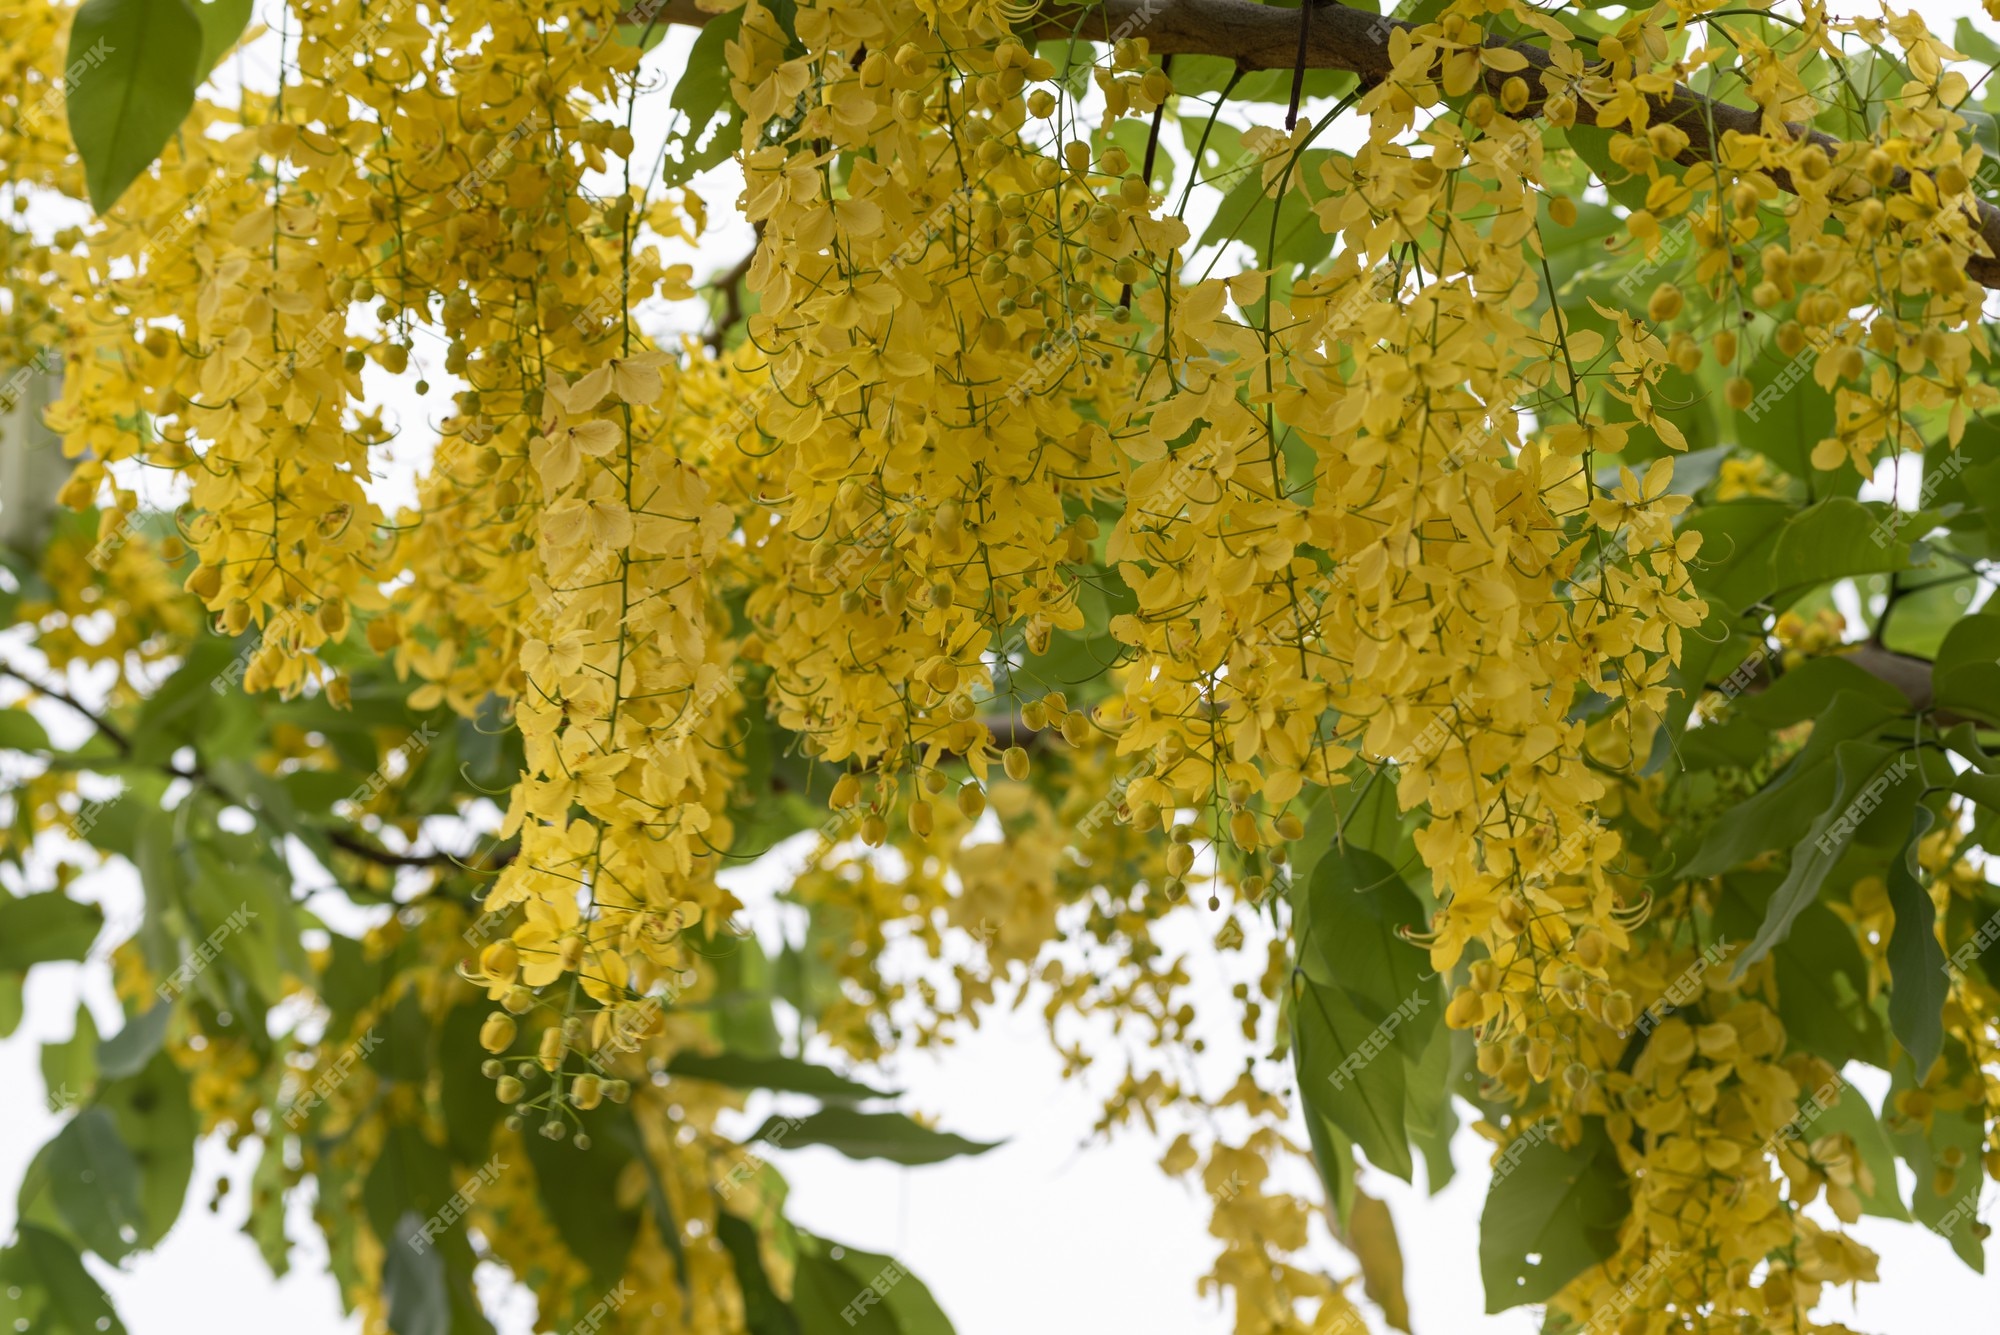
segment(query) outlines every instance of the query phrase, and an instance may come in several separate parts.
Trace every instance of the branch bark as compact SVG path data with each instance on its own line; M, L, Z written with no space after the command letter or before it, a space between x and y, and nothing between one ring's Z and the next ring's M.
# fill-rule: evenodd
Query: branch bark
M1293 69L1302 55L1307 68L1349 71L1370 80L1391 74L1390 40L1394 30L1417 26L1329 0L1316 4L1303 44L1298 12L1245 0L1104 0L1101 4L1067 6L1043 14L1035 30L1037 37L1107 41L1120 37L1143 37L1153 55L1198 54L1230 59L1246 70ZM1719 102L1678 84L1670 93L1653 98L1653 122L1673 125L1688 136L1688 146L1676 159L1684 166L1714 160L1719 143L1730 131L1753 135L1764 133L1761 111ZM1991 254L1969 258L1965 272L1984 287L2000 287L2000 206L1975 200L1976 228ZM675 0L648 12L661 22L703 23L711 16L695 8L693 0ZM1551 66L1547 52L1539 46L1494 38L1487 45L1518 51L1535 75ZM1845 147L1839 140L1806 126L1792 125L1787 128L1835 156ZM1546 95L1537 79L1530 77L1530 99L1522 115L1540 115ZM1770 174L1781 191L1799 193L1789 174L1781 170ZM1495 95L1507 76L1488 69L1485 77ZM1906 188L1908 176L1900 172L1889 188Z

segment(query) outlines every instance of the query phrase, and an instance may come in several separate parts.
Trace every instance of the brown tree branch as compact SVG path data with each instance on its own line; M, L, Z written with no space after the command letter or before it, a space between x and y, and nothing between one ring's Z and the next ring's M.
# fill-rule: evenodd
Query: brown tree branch
M1390 38L1397 29L1417 26L1332 1L1316 4L1302 43L1298 12L1245 0L1105 0L1097 5L1067 5L1043 13L1034 30L1037 37L1108 41L1125 37L1144 38L1153 55L1196 54L1232 59L1244 70L1292 69L1302 55L1307 68L1351 71L1367 81L1391 74ZM1762 135L1765 129L1761 111L1719 102L1680 85L1653 100L1653 122L1673 125L1689 138L1677 161L1684 166L1713 160L1726 134ZM1991 254L1969 258L1965 272L1985 287L2000 285L2000 206L1975 200L1976 230ZM673 0L659 8L634 10L664 22L700 24L712 16L694 7L693 0ZM1550 68L1548 51L1533 44L1494 38L1487 45L1517 51L1529 64L1526 77ZM1792 124L1789 131L1823 148L1833 160L1847 147L1826 133ZM1519 116L1539 115L1548 95L1537 77L1528 77L1529 101ZM1788 172L1777 170L1770 177L1781 191L1799 193ZM1508 75L1489 69L1484 72L1490 90L1496 94ZM1908 175L1899 172L1889 188L1905 188Z

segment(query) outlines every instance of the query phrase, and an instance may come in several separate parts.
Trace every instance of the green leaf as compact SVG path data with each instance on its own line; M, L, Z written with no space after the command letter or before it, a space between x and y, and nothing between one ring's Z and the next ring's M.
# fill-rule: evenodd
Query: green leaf
M78 1004L72 1037L64 1042L44 1044L39 1058L51 1109L61 1109L76 1105L86 1097L97 1081L98 1071L97 1053L99 1041L94 1019L87 1006Z
M1314 986L1302 970L1293 972L1291 1012L1294 1055L1302 1098L1309 1110L1327 1118L1354 1141L1377 1167L1410 1182L1413 1168L1405 1119L1407 1084L1405 1064L1389 1037L1339 988Z
M857 1100L894 1097L894 1092L875 1089L847 1078L823 1066L786 1056L764 1056L727 1052L708 1055L682 1051L667 1066L669 1076L700 1080L740 1089L758 1088L811 1095L830 1100Z
M1859 574L1900 571L1908 566L1910 557L1909 542L1897 538L1877 544L1881 524L1893 513L1880 503L1867 504L1845 497L1833 497L1803 511L1790 520L1778 536L1772 555L1773 591L1800 590Z
M801 1232L793 1303L802 1335L928 1335L953 1335L953 1328L927 1287L896 1260Z
M98 1045L96 1056L98 1068L107 1078L121 1078L136 1074L146 1066L161 1047L172 1012L172 1005L161 1001L143 1014L128 1018L123 1028Z
M27 752L46 752L51 750L50 740L40 722L23 708L0 708L0 749Z
M1731 973L1731 980L1740 979L1747 969L1787 936L1794 920L1816 898L1825 877L1846 850L1859 807L1887 787L1894 787L1921 773L1914 753L1865 742L1839 742L1836 750L1834 799L1816 817L1794 849L1786 878L1773 894L1755 939L1737 958Z
M115 205L132 181L155 161L191 111L205 44L203 24L187 0L85 0L72 21L66 66L76 71L66 103L71 136L84 163L87 187L93 209L101 216Z
M1984 1145L1984 1125L1978 1105L1959 1111L1934 1111L1928 1124L1887 1113L1899 1093L1914 1086L1910 1061L1897 1061L1889 1099L1885 1104L1884 1126L1897 1153L1910 1166L1915 1180L1910 1203L1910 1214L1946 1240L1954 1252L1975 1271L1984 1274L1984 1244L1975 1230L1979 1200L1984 1182L1980 1166ZM1955 1168L1945 1162L1949 1157L1957 1161Z
M15 970L0 970L0 1038L10 1037L15 1031L24 1015L23 975Z
M1315 863L1303 914L1295 922L1301 968L1315 985L1336 987L1413 1062L1421 1059L1439 1018L1438 985L1424 952L1412 944L1408 936L1425 928L1423 905L1385 859L1361 847L1327 849Z
M772 1117L750 1138L785 1150L822 1144L854 1159L880 1158L907 1165L931 1164L962 1155L977 1155L994 1148L996 1143L979 1143L954 1134L927 1129L900 1112L864 1112L834 1105L799 1118Z
M2000 721L2000 617L1983 614L1964 617L1945 635L1932 670L1933 700L1938 709Z
M33 1330L36 1335L127 1335L107 1296L85 1268L75 1247L57 1234L34 1224L19 1223L15 1241L0 1256L0 1315L12 1316L7 1328Z
M285 1230L288 1180L285 1164L285 1136L272 1134L267 1139L251 1178L249 1212L242 1231L254 1241L274 1277L282 1278L289 1270L289 1238Z
M758 1235L752 1225L718 1208L716 1219L716 1237L729 1253L742 1297L746 1335L800 1335L799 1323L791 1308L778 1298L763 1264Z
M113 1117L121 1140L131 1152L140 1173L140 1203L144 1224L137 1243L140 1248L152 1248L166 1235L181 1211L193 1169L197 1121L190 1103L187 1080L166 1053L159 1053L137 1074L102 1085L96 1102Z
M1942 1013L1950 989L1945 955L1934 934L1935 909L1918 861L1920 840L1933 824L1933 812L1919 804L1913 812L1910 835L1901 856L1893 860L1887 874L1887 893L1896 918L1887 952L1892 980L1889 1008L1891 1029L1913 1056L1918 1070L1928 1071L1943 1044Z
M1312 1154L1324 1189L1332 1223L1336 1230L1344 1228L1351 1217L1357 1190L1357 1170L1353 1157L1353 1142L1323 1114L1309 1104L1301 1110L1307 1125Z
M129 1253L142 1230L138 1164L122 1140L112 1116L101 1107L87 1107L68 1123L51 1143L48 1162L49 1185L57 1211L80 1242L106 1260L117 1261Z
M669 187L683 185L698 173L722 162L741 146L737 130L743 113L735 106L730 86L731 81L725 46L739 35L743 11L739 9L706 22L691 48L685 70L675 85L669 107L681 117L670 143L677 151L667 159L663 183Z
M98 907L75 902L57 890L15 898L0 897L0 970L24 972L35 964L52 961L75 961L84 959L102 926L102 912Z
M383 1294L388 1303L387 1324L393 1335L451 1335L451 1306L442 1251L433 1246L420 1246L424 1221L411 1209L401 1215L385 1250L382 1266Z
M203 43L198 65L198 82L205 79L243 34L252 15L255 0L192 0L194 12L202 27Z
M522 1139L535 1173L542 1204L567 1249L589 1267L594 1284L601 1290L615 1285L622 1274L640 1225L640 1211L618 1206L618 1181L633 1155L619 1139L594 1126L590 1146L584 1151L569 1141L553 1142L537 1134Z
M1844 483L1843 479L1816 472L1811 463L1811 454L1818 442L1836 434L1835 397L1814 380L1810 373L1814 352L1805 352L1797 359L1758 375L1758 402L1743 410L1729 410L1734 420L1734 439L1772 461L1784 473L1793 478L1813 479L1821 494Z
M1777 540L1796 508L1783 500L1747 499L1705 505L1689 516L1681 531L1703 536L1700 553L1690 567L1695 588L1712 601L1718 601L1732 613L1741 612L1771 592L1771 559Z
M1530 1146L1508 1173L1493 1180L1480 1221L1480 1261L1488 1314L1526 1303L1545 1302L1576 1276L1615 1253L1619 1228L1629 1209L1629 1197L1615 1151L1600 1122L1592 1118L1577 1146L1565 1148L1546 1138Z
M1449 1146L1460 1123L1451 1092L1467 1068L1459 1059L1466 1050L1453 1041L1452 1031L1440 1025L1434 1028L1421 1060L1411 1066L1407 1077L1405 1119L1411 1138L1425 1158L1428 1193L1435 1195L1448 1185L1456 1173Z

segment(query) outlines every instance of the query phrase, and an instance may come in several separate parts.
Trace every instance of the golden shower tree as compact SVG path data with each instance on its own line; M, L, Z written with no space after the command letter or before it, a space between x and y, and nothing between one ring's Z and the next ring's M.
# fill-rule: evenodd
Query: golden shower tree
M1983 610L2000 547L2000 432L1983 306L2000 270L1991 40L1817 4L1538 9L1519 0L1419 0L1386 17L1339 3L611 0L93 0L29 4L0 13L5 362L4 811L0 1020L17 1023L25 972L108 941L125 1021L42 1052L65 1122L28 1171L0 1292L17 1330L119 1330L81 1255L113 1262L159 1241L182 1210L197 1137L258 1142L249 1227L275 1269L287 1265L286 1198L309 1191L345 1300L394 1335L485 1332L470 1274L494 1261L536 1293L541 1329L931 1335L951 1326L919 1279L788 1223L777 1160L803 1144L915 1164L988 1149L897 1111L875 1068L1027 997L1071 1070L1104 1080L1104 1134L1143 1124L1213 1203L1214 1268L1188 1280L1248 1333L1408 1328L1397 1239L1363 1172L1444 1182L1461 1117L1495 1143L1479 1259L1490 1309L1545 1304L1548 1331L1809 1331L1824 1290L1878 1276L1847 1228L1864 1213L1923 1222L1981 1267L1980 1185L2000 1172L2000 900L1982 868L2000 802L2000 620ZM782 950L723 876L783 842L796 861ZM137 869L144 916L117 930L67 888L106 859ZM670 263L731 208L755 227L751 253ZM759 1088L801 1107L740 1139L720 1130ZM706 337L648 338L662 305L705 296ZM1889 1073L1880 1108L1840 1076L1854 1062ZM676 26L700 29L684 61L647 55ZM675 126L657 155L638 142L664 103ZM1079 1036L1106 1019L1131 1042L1093 1051Z

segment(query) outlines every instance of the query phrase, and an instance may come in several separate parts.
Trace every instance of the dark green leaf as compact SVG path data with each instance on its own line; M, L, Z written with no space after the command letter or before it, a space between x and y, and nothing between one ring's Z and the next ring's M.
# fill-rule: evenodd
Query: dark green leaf
M1832 801L1814 819L1794 849L1786 878L1773 894L1755 938L1737 958L1731 976L1734 980L1788 935L1794 920L1816 897L1827 874L1845 851L1854 825L1866 814L1857 808L1887 788L1899 785L1919 775L1915 753L1864 742L1840 742L1835 753L1836 780Z
M836 1243L802 1232L793 1306L803 1335L953 1335L952 1327L926 1286L894 1259Z
M1298 957L1307 978L1317 985L1336 987L1413 1062L1421 1058L1439 1017L1438 986L1425 954L1407 936L1425 927L1423 906L1386 860L1364 848L1327 849L1316 862L1303 913L1293 927L1299 938Z
M718 1239L730 1256L743 1302L746 1335L800 1335L799 1323L791 1308L776 1295L764 1266L757 1232L750 1224L725 1211L718 1210L716 1230Z
M781 1149L792 1149L822 1144L854 1159L879 1158L908 1165L930 1164L957 1156L981 1154L995 1147L995 1143L978 1143L954 1134L927 1129L900 1112L865 1112L835 1105L798 1118L770 1117L751 1138Z
M1773 591L1801 590L1853 575L1902 570L1909 564L1909 542L1895 538L1880 544L1874 541L1891 512L1881 504L1865 504L1847 497L1834 497L1808 508L1791 519L1779 535L1772 556Z
M594 1284L601 1290L616 1285L639 1230L640 1212L618 1205L618 1180L633 1155L617 1137L596 1133L586 1151L571 1141L551 1141L537 1134L522 1139L534 1170L543 1207L567 1249L589 1267Z
M79 1241L105 1259L116 1262L131 1251L142 1230L138 1165L120 1136L112 1116L101 1107L86 1107L52 1140L48 1162L49 1186L58 1212Z
M1326 1117L1356 1143L1376 1166L1409 1182L1413 1168L1405 1120L1407 1084L1404 1062L1390 1039L1340 988L1314 986L1302 971L1293 973L1291 1011L1294 1054L1302 1098L1308 1110Z
M1982 614L1964 617L1945 637L1934 664L1932 678L1934 703L1938 709L1990 719L2000 719L2000 617Z
M97 1104L111 1113L122 1141L131 1152L140 1172L140 1203L144 1224L137 1244L142 1248L154 1247L166 1234L180 1214L192 1173L198 1120L190 1103L187 1080L166 1053L158 1053L137 1074L103 1084L98 1093Z
M125 1335L125 1329L106 1295L90 1275L75 1248L59 1235L31 1223L19 1224L15 1241L0 1257L0 1313L12 1313L16 1330L31 1307L39 1317L28 1328L36 1335ZM19 1298L11 1291L21 1290Z
M672 1076L715 1083L738 1089L759 1088L811 1095L830 1100L859 1100L894 1097L894 1092L875 1089L847 1078L823 1066L786 1056L759 1056L727 1052L708 1055L682 1051L669 1064L666 1071Z
M133 180L153 163L191 111L204 48L204 29L188 0L85 0L72 21L66 65L73 71L66 103L72 139L84 163L87 187L93 209L101 216L113 207Z
M426 1245L421 1232L425 1222L412 1210L402 1213L386 1246L382 1267L383 1294L388 1303L387 1324L393 1335L450 1335L452 1322L444 1259L438 1247Z
M1942 1044L1942 1013L1950 988L1945 955L1934 934L1935 910L1929 891L1925 888L1918 859L1920 840L1933 824L1933 813L1921 804L1914 809L1909 837L1902 855L1892 860L1887 877L1887 891L1896 918L1887 952L1892 978L1889 1011L1892 1030L1912 1055L1919 1071L1928 1071Z
M1565 1149L1550 1139L1538 1140L1514 1161L1511 1171L1493 1181L1481 1218L1480 1260L1488 1314L1523 1304L1547 1301L1578 1275L1616 1252L1618 1229L1629 1210L1629 1195L1612 1145L1599 1122L1591 1118L1578 1145Z

